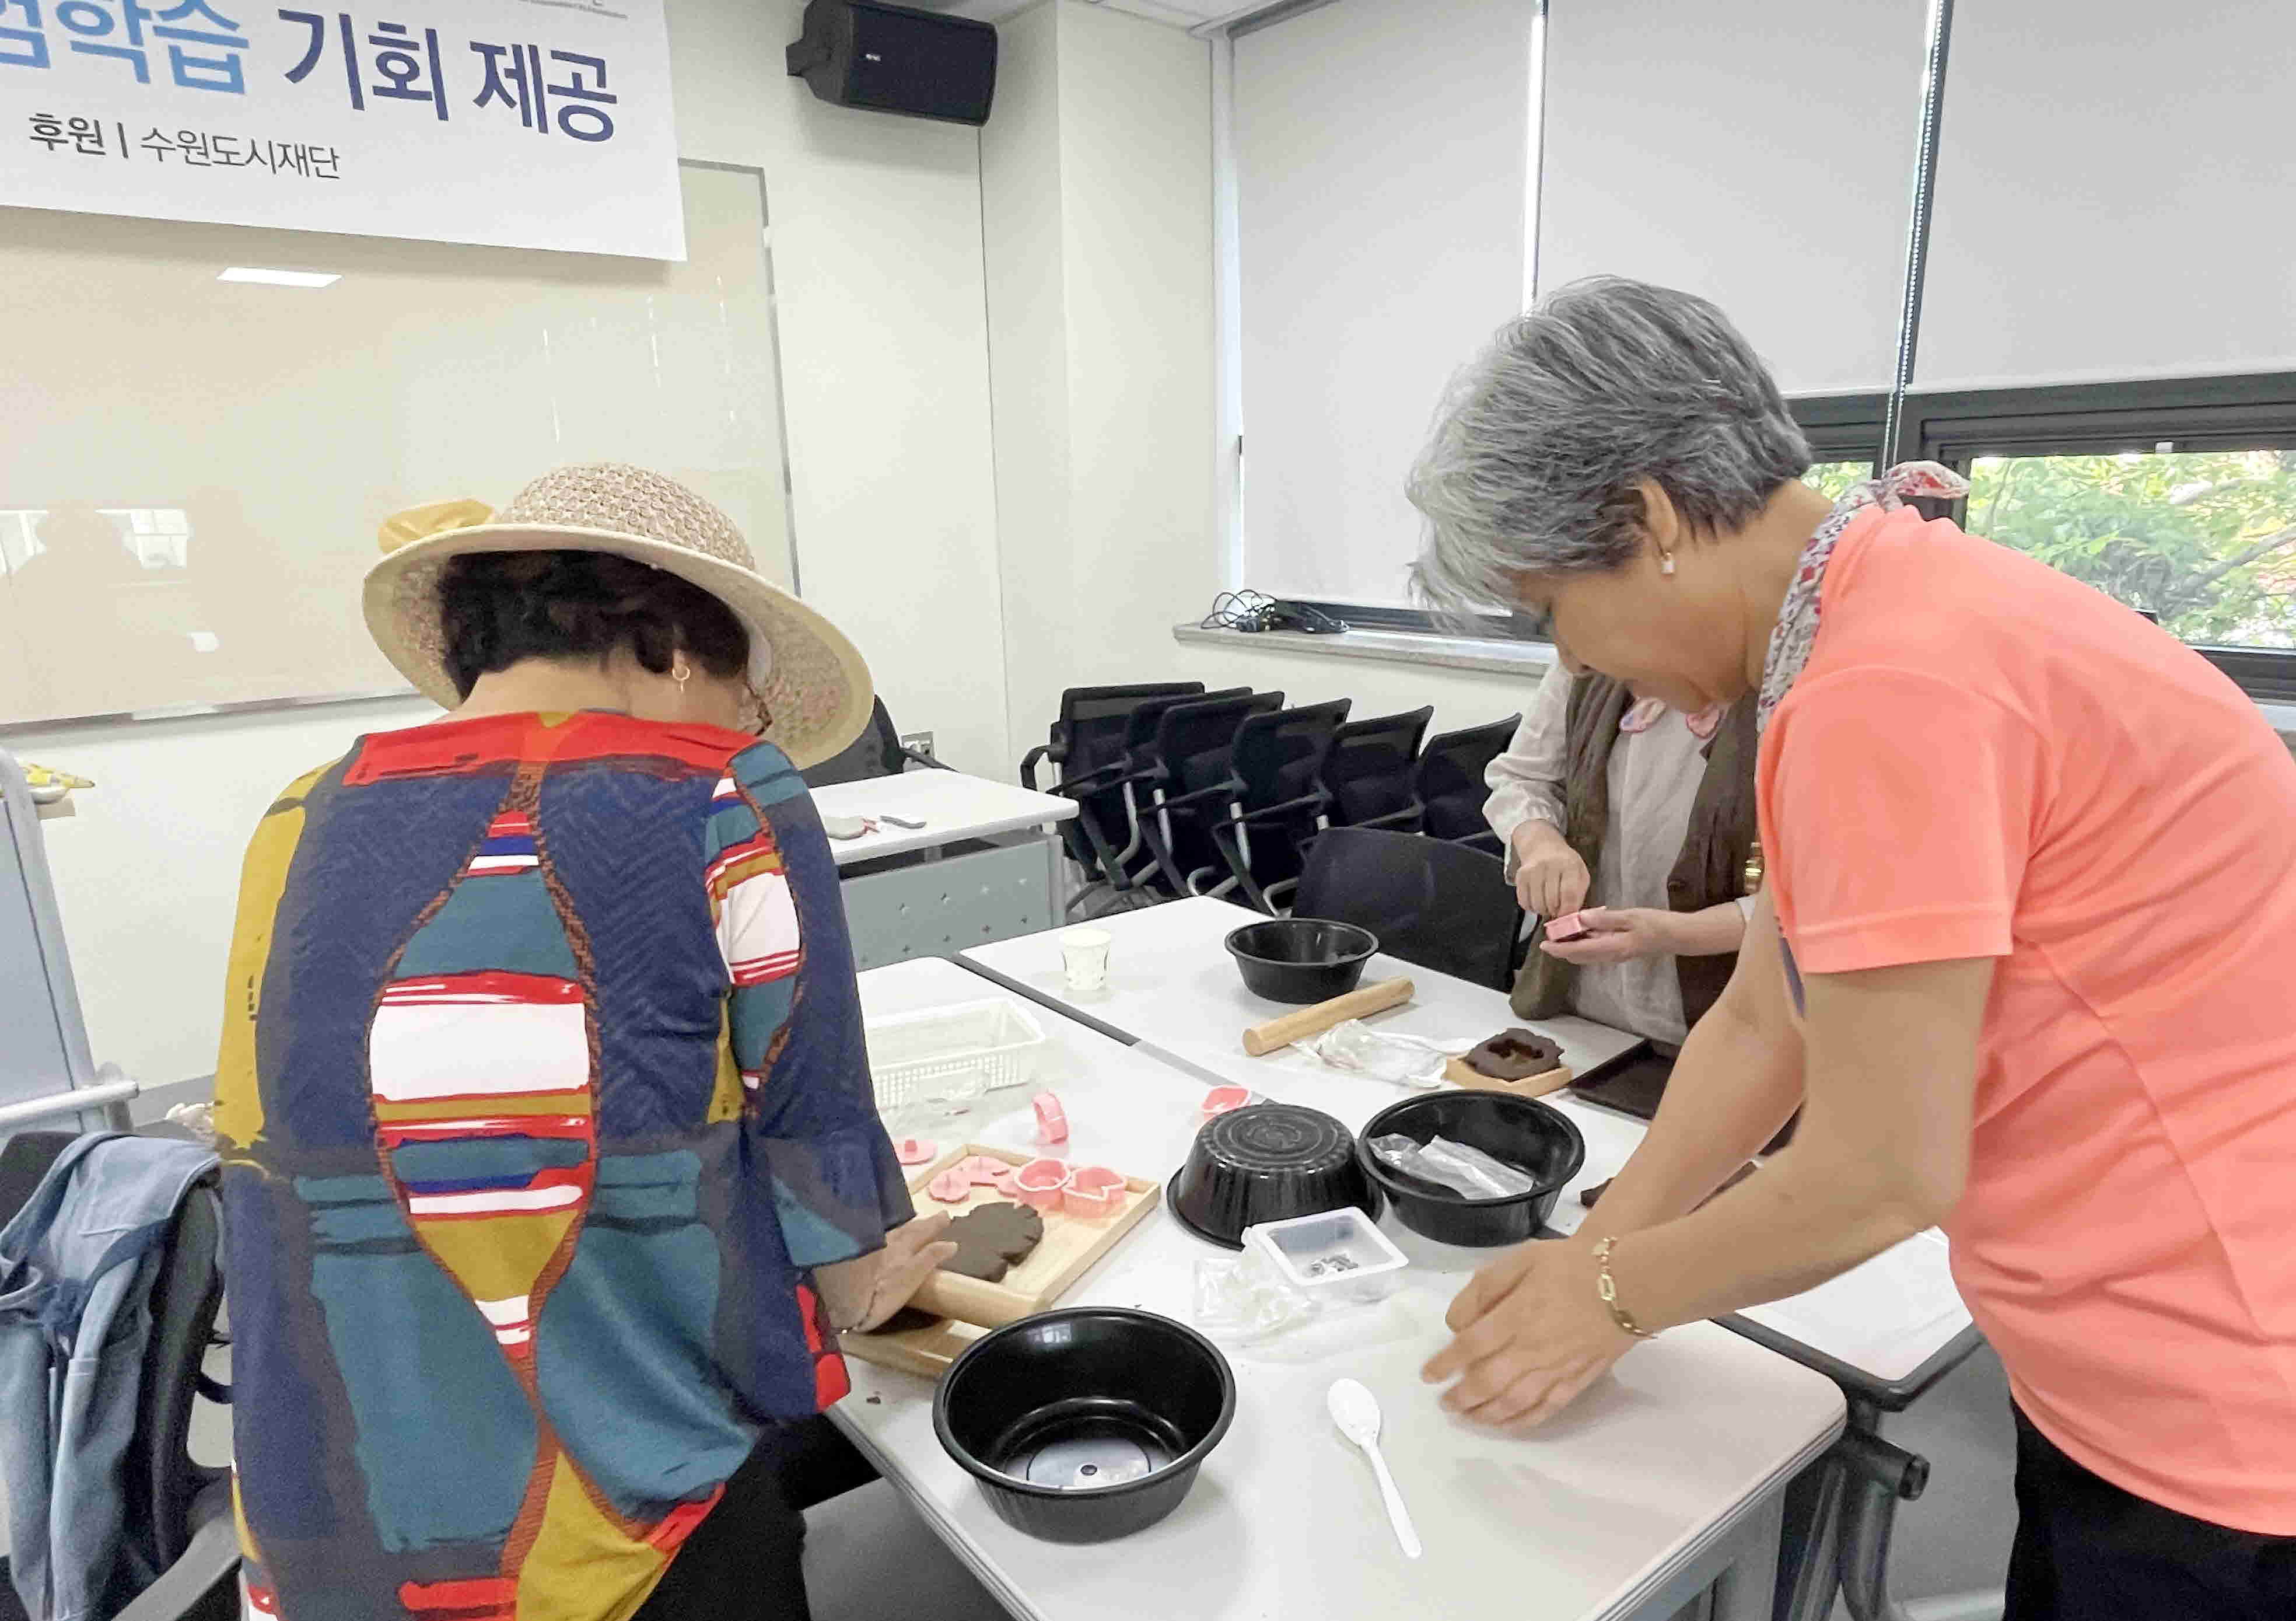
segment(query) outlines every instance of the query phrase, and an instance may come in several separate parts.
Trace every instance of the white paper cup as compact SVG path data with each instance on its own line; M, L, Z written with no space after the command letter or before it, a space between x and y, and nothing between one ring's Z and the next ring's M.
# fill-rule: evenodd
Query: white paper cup
M1104 988L1107 980L1112 937L1105 931L1091 928L1069 929L1060 936L1065 986L1070 991L1086 992Z

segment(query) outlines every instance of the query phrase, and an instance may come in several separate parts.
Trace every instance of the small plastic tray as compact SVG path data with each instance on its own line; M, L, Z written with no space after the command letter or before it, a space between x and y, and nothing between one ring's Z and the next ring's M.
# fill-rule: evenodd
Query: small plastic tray
M971 1098L988 1090L1027 1085L1040 1078L1052 1043L1032 1014L1010 1001L990 999L868 1021L865 1027L875 1096L881 1112L941 1099Z
M1265 1256L1286 1282L1314 1297L1352 1301L1380 1299L1399 1286L1407 1258L1363 1211L1351 1205L1332 1211L1253 1226L1243 1234L1246 1247Z

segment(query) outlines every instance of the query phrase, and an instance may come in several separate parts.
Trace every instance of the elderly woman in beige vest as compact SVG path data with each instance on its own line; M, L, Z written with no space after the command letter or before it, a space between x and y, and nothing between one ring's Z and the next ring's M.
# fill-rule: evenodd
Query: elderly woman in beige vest
M1543 920L1584 910L1592 933L1564 942L1539 938L1515 985L1514 1009L1529 1019L1575 1013L1675 1049L1730 980L1751 909L1746 870L1755 840L1752 702L1687 716L1561 658L1548 671L1509 749L1488 766L1486 817L1507 850L1507 870L1526 910Z

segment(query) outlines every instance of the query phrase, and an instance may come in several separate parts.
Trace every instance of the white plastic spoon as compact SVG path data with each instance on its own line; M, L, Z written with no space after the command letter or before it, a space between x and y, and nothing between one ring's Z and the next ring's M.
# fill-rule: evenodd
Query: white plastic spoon
M1331 1386L1326 1404L1341 1433L1366 1453L1374 1468L1394 1532L1406 1558L1419 1559L1423 1551L1421 1543L1379 1446L1382 1415L1376 1398L1367 1387L1354 1379L1341 1378Z

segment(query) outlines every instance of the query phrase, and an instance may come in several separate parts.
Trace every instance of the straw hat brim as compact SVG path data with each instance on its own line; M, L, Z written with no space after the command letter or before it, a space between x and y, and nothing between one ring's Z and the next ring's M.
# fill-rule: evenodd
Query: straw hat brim
M621 531L549 523L481 523L423 536L385 555L372 566L364 583L363 609L368 629L385 656L423 695L450 710L463 701L447 671L439 587L446 564L456 555L488 552L583 550L611 554L658 567L709 593L729 609L749 631L751 649L750 678L771 716L764 733L801 769L835 755L859 736L871 721L874 696L873 678L859 651L830 621L750 569L685 547Z

